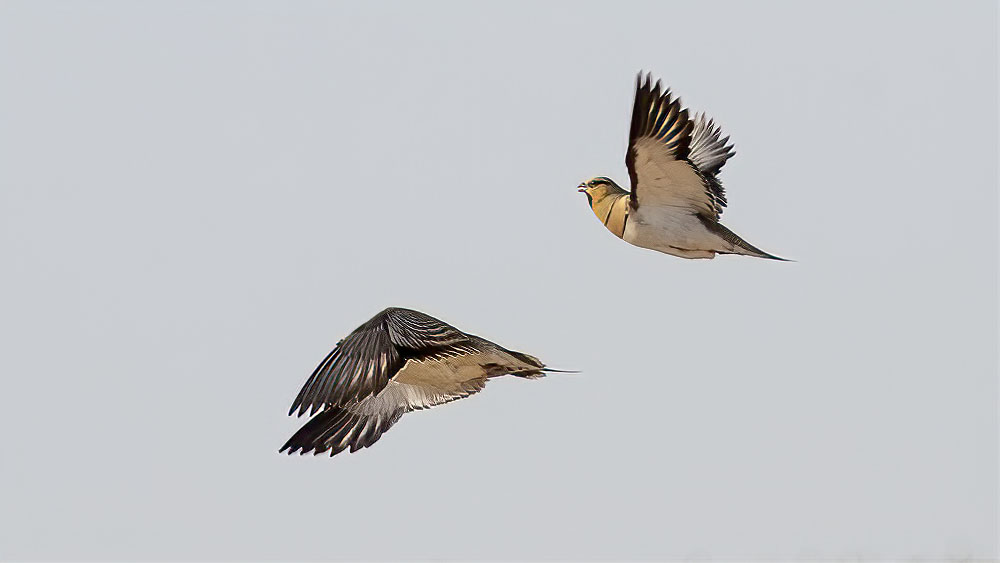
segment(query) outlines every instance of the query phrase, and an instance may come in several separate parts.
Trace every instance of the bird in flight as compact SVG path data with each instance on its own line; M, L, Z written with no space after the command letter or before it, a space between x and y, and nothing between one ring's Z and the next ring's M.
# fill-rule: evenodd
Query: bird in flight
M608 177L599 176L580 184L578 191L585 193L595 216L615 235L634 245L685 258L714 258L716 254L737 254L777 260L785 260L756 248L721 224L718 219L727 203L724 190L718 176L725 162L735 154L728 137L721 138L721 129L702 113L692 119L676 97L658 81L653 86L651 76L640 73L637 80L626 162L631 182L631 191L624 190Z
M313 417L286 442L278 452L319 454L329 451L331 456L349 448L351 452L371 446L404 414L414 410L425 409L466 397L483 390L487 379L504 375L533 379L558 370L548 368L535 357L505 348L477 336L465 333L433 317L414 310L392 307L380 312L343 339L315 370L295 399L289 412L301 416L307 412Z

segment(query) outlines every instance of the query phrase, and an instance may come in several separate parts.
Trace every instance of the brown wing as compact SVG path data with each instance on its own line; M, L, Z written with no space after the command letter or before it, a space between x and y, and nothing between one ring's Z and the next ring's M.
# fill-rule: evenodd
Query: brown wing
M341 341L316 369L303 387L294 401L289 414L298 410L299 417L308 410L312 414L326 406L342 406L359 401L378 393L410 358L432 355L446 355L462 353L471 347L470 337L459 330L435 318L420 312L401 308L388 308L362 325Z
M638 209L644 206L686 208L694 213L717 218L724 203L720 204L707 177L689 160L693 122L689 119L687 110L682 108L679 98L673 97L669 89L661 91L660 81L653 85L649 74L644 77L640 74L637 81L630 133L630 144L626 159L632 186L630 203L633 208Z
M417 409L425 409L466 397L482 390L488 378L506 374L534 377L543 375L544 365L534 357L505 349L478 337L470 336L467 351L430 354L409 359L380 392L354 403L341 406L329 406L310 420L286 442L279 451L320 454L329 451L331 456L350 448L351 452L373 445L404 413Z

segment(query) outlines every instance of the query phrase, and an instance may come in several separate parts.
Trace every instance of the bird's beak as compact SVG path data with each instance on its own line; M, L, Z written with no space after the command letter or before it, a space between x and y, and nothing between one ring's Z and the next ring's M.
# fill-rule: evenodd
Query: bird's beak
M578 187L578 192L586 192L586 185L585 183L581 183Z

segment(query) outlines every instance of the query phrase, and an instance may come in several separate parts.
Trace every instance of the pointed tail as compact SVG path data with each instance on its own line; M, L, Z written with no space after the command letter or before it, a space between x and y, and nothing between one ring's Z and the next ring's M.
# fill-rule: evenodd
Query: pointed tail
M699 217L707 228L733 247L733 251L722 251L721 253L744 255L780 261L786 261L793 262L793 260L787 259L770 254L759 249L747 242L720 223L705 218L699 215Z

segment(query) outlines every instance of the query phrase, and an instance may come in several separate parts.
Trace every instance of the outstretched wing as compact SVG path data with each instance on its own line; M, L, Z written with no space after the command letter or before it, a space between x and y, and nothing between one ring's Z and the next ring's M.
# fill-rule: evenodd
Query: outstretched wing
M488 378L509 374L530 378L541 377L547 370L537 358L503 348L483 339L469 335L469 341L462 344L465 351L429 354L409 359L404 367L376 394L354 403L338 406L329 406L310 420L286 442L279 451L320 454L329 451L332 456L349 448L351 452L371 446L404 414L413 410L425 409L467 397L482 390Z
M649 73L644 77L640 74L637 81L630 133L630 144L626 157L631 183L631 206L639 210L644 206L690 209L694 213L717 218L725 203L716 192L709 177L697 168L690 160L694 122L689 119L687 110L682 108L679 98L673 97L668 89L661 91L660 81L653 85Z
M329 407L312 418L283 445L279 452L306 454L312 452L317 455L329 451L334 455L350 447L352 452L373 445L406 411L400 408L383 413L369 414L355 412L345 407Z
M695 116L689 159L703 176L715 201L717 210L716 219L722 214L723 209L727 204L724 189L718 175L728 159L735 155L734 144L728 144L729 136L722 138L721 128L705 115L701 113Z
M721 127L703 113L695 115L689 154L689 160L704 174L710 176L717 176L728 159L735 155L734 144L729 143L729 136L722 138Z
M320 454L329 451L331 456L349 448L353 452L372 445L408 411L428 408L466 397L482 390L487 379L484 375L470 380L449 382L448 389L432 388L390 380L382 391L357 403L341 407L329 407L312 418L283 445L279 452Z
M448 356L462 353L471 347L470 337L455 328L433 317L413 310L389 307L362 325L341 341L316 369L303 387L294 401L289 414L298 410L299 417L308 410L311 414L327 406L342 406L360 401L378 393L405 364L408 359L430 356Z

